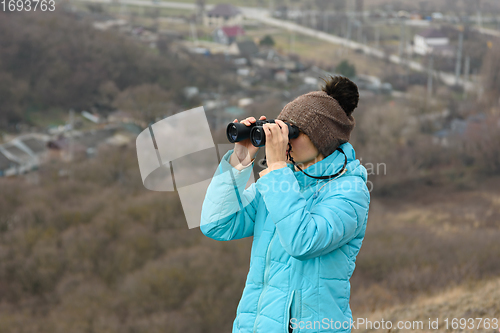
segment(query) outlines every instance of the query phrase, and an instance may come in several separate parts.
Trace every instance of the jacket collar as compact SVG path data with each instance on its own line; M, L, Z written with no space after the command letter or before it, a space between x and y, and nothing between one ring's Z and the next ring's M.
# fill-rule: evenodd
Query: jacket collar
M323 176L332 175L342 170L345 160L344 154L337 150L334 151L334 152L322 160L314 164L303 170L310 175L315 176ZM360 164L359 160L356 160L353 146L348 142L347 142L339 146L344 152L347 157L347 163L346 167L348 173ZM288 163L287 165L293 172L301 188L305 188L324 180L316 179L310 177L306 175L300 170L296 171L292 163Z

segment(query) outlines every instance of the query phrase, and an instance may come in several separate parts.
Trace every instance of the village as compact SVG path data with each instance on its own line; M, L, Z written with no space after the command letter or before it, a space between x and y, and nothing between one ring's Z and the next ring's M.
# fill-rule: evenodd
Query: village
M406 92L396 90L390 82L384 82L372 72L355 74L354 66L346 61L334 68L320 68L317 63L300 57L297 53L284 51L283 47L277 48L273 37L280 39L279 29L273 28L263 37L254 32L263 24L257 20L245 17L239 8L230 4L217 4L207 11L203 5L196 7L191 16L176 15L163 17L155 14L153 28L147 28L126 20L118 15L114 16L104 13L101 7L91 7L90 11L85 12L72 5L69 10L92 21L96 30L116 30L138 40L153 49L158 49L167 45L179 58L210 57L223 59L227 72L220 74L233 76L240 87L240 93L230 96L218 93L217 88L190 86L184 87L183 92L186 100L195 99L202 103L212 130L216 131L225 127L227 123L246 114L244 110L258 100L272 96L281 100L283 106L291 99L319 87L322 82L321 77L338 74L351 76L358 87L362 97L385 95L392 99L408 99ZM28 131L14 138L4 137L4 143L0 145L0 176L6 177L23 174L36 170L40 164L49 163L53 159L69 162L76 158L92 157L100 144L117 145L128 144L147 124L131 117L126 111L116 110L106 115L95 109L91 112L81 111L73 124L69 120L65 125L53 126L37 132ZM459 43L452 43L445 33L435 27L435 21L445 21L445 17L439 13L424 18L419 14L400 11L383 19L401 22L403 18L406 25L420 27L413 37L402 32L402 38L393 51L402 58L425 59L436 57L453 60L458 52L462 52L463 34ZM448 147L451 135L470 136L485 122L485 115L462 117L458 114L452 115L447 108L419 116L420 120L434 122L434 143ZM411 74L407 70L399 75L407 84L396 88L405 90L412 79L422 79L431 99L433 86L439 77L430 68L423 75ZM462 77L465 82L471 79L475 80L470 73L470 58L461 59L456 62L456 80ZM303 16L298 12L286 7L277 7L273 13L276 18L294 20ZM354 34L355 23L364 17L359 16L348 23L347 38ZM290 40L286 41L289 51L294 51L296 35L291 35ZM82 132L76 128L83 121L93 125ZM362 29L358 29L358 41L368 44ZM342 57L350 50L336 47L336 54ZM379 46L381 37L378 29L372 45ZM363 13L362 1L356 1L357 13ZM185 26L190 29L184 33L174 27ZM359 48L350 51L359 58ZM318 26L317 19L315 15L311 24ZM328 22L323 22L323 28L327 29ZM460 60L465 62L462 70ZM371 15L384 16L376 13Z

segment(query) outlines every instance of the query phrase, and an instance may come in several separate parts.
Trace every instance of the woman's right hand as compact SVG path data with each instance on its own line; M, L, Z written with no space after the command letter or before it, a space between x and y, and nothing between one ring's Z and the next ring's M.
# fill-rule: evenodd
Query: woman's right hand
M239 142L235 142L234 152L238 158L240 162L244 165L248 165L253 158L254 158L258 151L259 147L255 147L252 143L250 138L245 139ZM249 117L241 121L241 123L249 126L257 121L254 117ZM265 116L261 116L258 120L265 120L266 118ZM232 123L237 123L238 121L236 118Z

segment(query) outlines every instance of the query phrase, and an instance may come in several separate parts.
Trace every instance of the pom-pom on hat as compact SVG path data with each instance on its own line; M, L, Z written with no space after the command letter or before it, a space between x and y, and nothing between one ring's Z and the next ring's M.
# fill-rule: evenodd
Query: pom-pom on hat
M326 157L335 151L339 145L349 141L351 132L355 125L355 120L352 114L353 109L357 106L359 96L356 85L346 78L332 78L332 81L328 82L322 91L313 91L298 97L286 105L278 116L277 119L291 123L297 126L306 134L317 149L321 153ZM333 96L339 97L345 87L345 83L347 83L351 99L342 100L348 110L346 111Z

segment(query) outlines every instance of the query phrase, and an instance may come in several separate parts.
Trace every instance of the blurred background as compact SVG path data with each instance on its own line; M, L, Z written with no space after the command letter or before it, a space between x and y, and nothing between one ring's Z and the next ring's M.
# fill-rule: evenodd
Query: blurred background
M223 243L206 238L198 229L189 230L177 192L149 192L141 182L134 139L147 126L173 114L203 105L216 143L228 143L224 132L228 122L250 116L274 118L295 97L320 88L323 78L338 74L351 78L360 88L360 105L355 111L356 125L351 141L362 164L367 168L372 198L366 234L351 281L351 307L355 318L426 321L431 318L500 318L500 60L500 2L496 0L441 0L413 1L369 0L228 0L167 2L160 0L71 0L42 3L30 0L0 3L0 71L0 332L91 333L230 332L249 266L251 238ZM255 165L255 177L261 169Z

